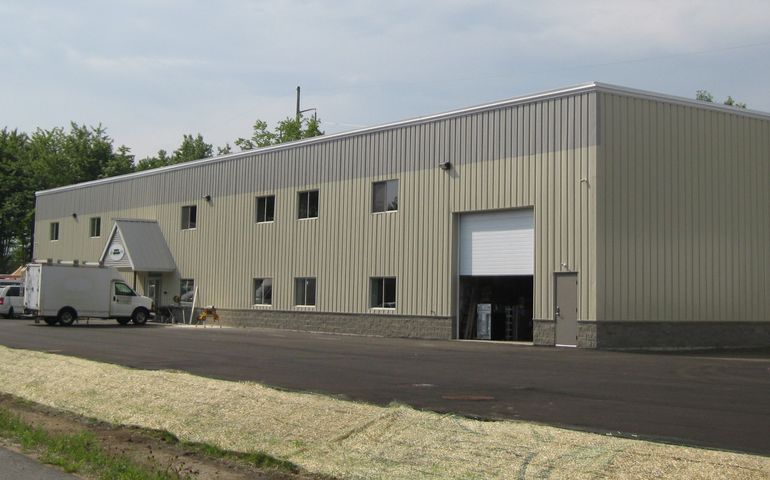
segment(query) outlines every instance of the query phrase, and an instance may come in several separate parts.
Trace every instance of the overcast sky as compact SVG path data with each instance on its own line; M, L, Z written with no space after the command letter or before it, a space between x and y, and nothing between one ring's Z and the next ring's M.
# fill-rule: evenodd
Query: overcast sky
M217 147L249 133L257 117L273 123L294 113L296 85L302 85L302 108L316 107L327 133L400 120L595 80L692 98L697 89L708 89L720 100L729 94L753 108L770 112L770 1L653 0L510 1L412 0L179 1L175 0L71 1L0 0L0 125L25 131L68 125L70 121L94 125L102 122L117 145L127 144L138 158L178 147L184 133L200 133Z

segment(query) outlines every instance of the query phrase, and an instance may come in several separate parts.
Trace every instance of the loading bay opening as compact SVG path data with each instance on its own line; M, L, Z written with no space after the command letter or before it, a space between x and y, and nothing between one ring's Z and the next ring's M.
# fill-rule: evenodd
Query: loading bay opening
M463 339L486 340L533 341L533 317L532 313L533 293L533 276L528 275L520 276L461 276L459 284L459 327L458 338Z
M458 286L457 339L525 341L530 343L533 339L534 234L534 208L521 208L509 210L470 212L459 215Z

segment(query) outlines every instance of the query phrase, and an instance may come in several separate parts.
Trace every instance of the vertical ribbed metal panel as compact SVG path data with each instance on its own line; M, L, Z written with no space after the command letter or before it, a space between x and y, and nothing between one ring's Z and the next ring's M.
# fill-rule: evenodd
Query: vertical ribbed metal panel
M456 232L454 223L462 212L533 207L535 218L535 318L552 318L553 272L571 270L581 273L580 319L594 319L595 222L592 212L595 207L595 92L586 92L384 130L254 155L69 191L47 194L38 198L38 231L52 219L61 219L62 242L37 239L36 254L44 257L97 259L105 242L88 240L88 222L74 223L58 205L73 204L84 213L99 213L106 220L119 217L157 219L183 278L194 278L200 288L201 302L224 308L251 308L252 278L273 277L273 310L303 309L293 305L294 277L317 277L318 311L360 313L369 311L369 278L373 276L397 276L398 315L449 316L454 312ZM371 214L372 182L399 179L399 211ZM297 220L297 192L312 189L320 190L319 219ZM255 197L275 194L275 222L255 224ZM198 205L198 222L196 230L180 230L180 210L183 205ZM445 172L437 166L449 160L454 168ZM210 204L200 197L211 194Z
M643 321L767 321L770 317L770 303L767 299L770 267L770 160L770 121L730 112L710 110L669 102L605 93L600 96L600 113L603 129L600 163L598 241L599 307L598 320Z

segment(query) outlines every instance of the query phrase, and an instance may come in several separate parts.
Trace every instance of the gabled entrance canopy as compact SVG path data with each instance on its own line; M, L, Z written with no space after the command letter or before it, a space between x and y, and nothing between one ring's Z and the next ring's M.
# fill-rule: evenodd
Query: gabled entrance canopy
M116 219L100 259L105 266L111 266L122 271L145 272L172 272L176 270L175 262L156 220L128 219Z

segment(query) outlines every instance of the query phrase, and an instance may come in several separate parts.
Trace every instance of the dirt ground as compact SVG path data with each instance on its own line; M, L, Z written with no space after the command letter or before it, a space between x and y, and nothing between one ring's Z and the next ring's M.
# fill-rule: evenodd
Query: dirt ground
M181 477L221 480L245 480L249 479L268 480L330 480L330 478L301 473L294 474L281 471L260 469L241 461L210 457L171 439L160 432L131 427L115 425L87 418L15 398L9 395L0 394L0 407L19 415L25 422L53 434L72 434L88 430L97 437L105 450L111 453L123 455L138 463L177 473ZM20 449L6 439L0 438L0 444L37 460L36 452L27 452Z

